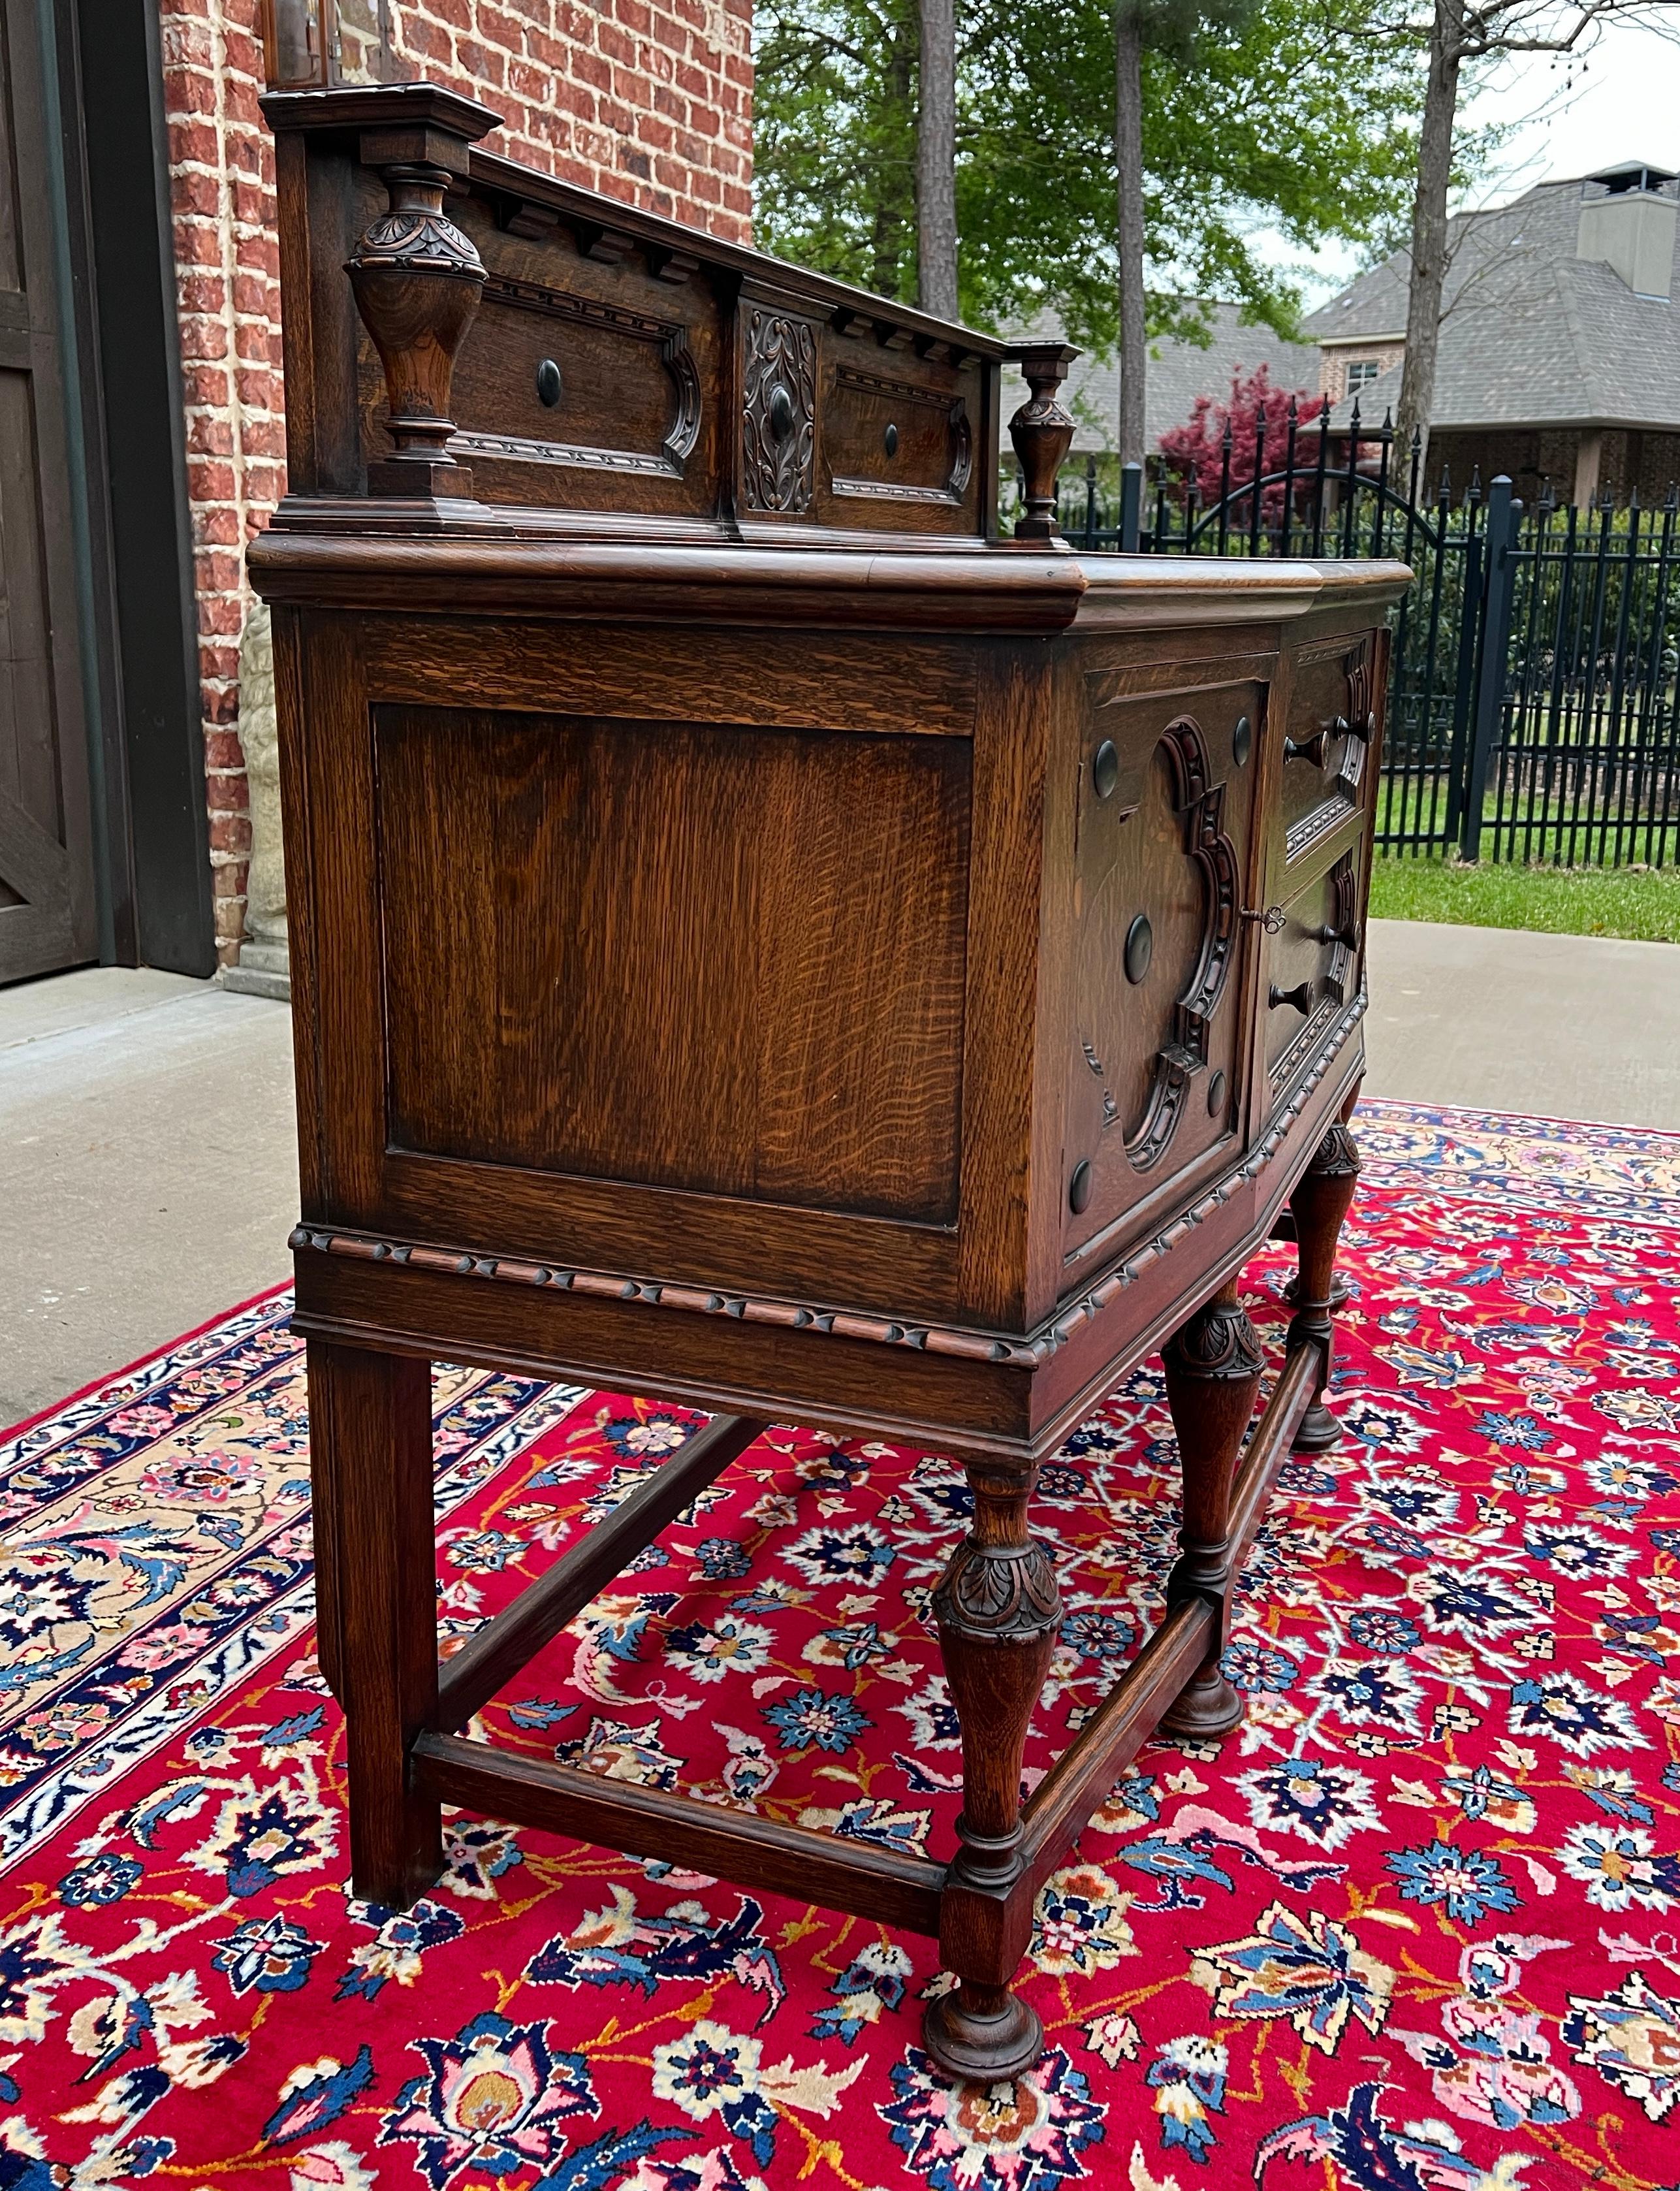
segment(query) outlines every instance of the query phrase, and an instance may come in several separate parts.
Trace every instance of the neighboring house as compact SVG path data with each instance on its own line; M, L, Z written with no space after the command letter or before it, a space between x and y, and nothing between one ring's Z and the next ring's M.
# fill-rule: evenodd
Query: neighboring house
M1598 498L1658 503L1680 477L1680 187L1674 172L1634 162L1584 178L1541 184L1505 207L1453 219L1427 464L1432 487L1444 464L1458 492L1478 469L1484 482L1503 471L1528 500L1549 483L1558 500L1585 507ZM1303 329L1320 347L1322 390L1333 398L1332 426L1345 435L1356 397L1363 427L1376 428L1399 400L1410 255L1400 251L1306 320Z
M236 957L244 925L250 794L240 729L241 633L253 636L242 551L284 492L284 444L273 148L257 106L264 83L423 75L474 96L505 118L491 147L644 208L747 241L751 211L751 0L520 0L506 13L491 0L0 0L0 116L11 150L0 168L0 593L8 611L0 653L0 982L99 959L207 974Z
M1266 325L1244 322L1238 304L1211 301L1201 306L1208 319L1209 341L1206 346L1179 338L1163 338L1150 345L1145 390L1145 447L1153 453L1163 434L1189 421L1198 397L1229 400L1234 378L1246 378L1264 363L1273 384L1282 394L1319 388L1320 356L1313 344L1285 341ZM1077 422L1072 456L1112 452L1117 444L1119 377L1118 361L1086 354L1071 368L1061 397ZM1027 394L1018 376L1005 374L1002 414L1005 423ZM1056 323L1047 319L1030 329L1036 336L1056 332Z

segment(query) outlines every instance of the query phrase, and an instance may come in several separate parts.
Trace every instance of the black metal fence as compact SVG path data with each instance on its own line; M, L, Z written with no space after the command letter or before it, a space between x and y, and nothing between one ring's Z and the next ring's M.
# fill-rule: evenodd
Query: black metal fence
M1271 424L1259 413L1252 447L1238 451L1227 428L1217 490L1204 499L1195 483L1143 492L1140 475L1104 476L1095 458L1064 471L1059 484L1059 518L1070 543L1081 550L1305 557L1395 557L1412 566L1415 581L1396 611L1378 845L1392 855L1616 866L1680 862L1680 498L1672 487L1660 509L1559 508L1549 487L1525 510L1506 478L1457 490L1444 471L1432 497L1422 494L1416 443L1398 467L1392 424L1364 433L1355 405L1350 430L1333 435L1297 418L1294 403ZM1019 483L1005 474L1006 517Z

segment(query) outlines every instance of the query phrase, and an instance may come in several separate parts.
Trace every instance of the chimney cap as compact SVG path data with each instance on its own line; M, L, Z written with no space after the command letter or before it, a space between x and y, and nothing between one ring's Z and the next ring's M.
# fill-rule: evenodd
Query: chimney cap
M1657 192L1672 195L1669 189L1680 177L1677 171L1635 160L1605 168L1582 179L1582 197L1623 195L1631 192Z

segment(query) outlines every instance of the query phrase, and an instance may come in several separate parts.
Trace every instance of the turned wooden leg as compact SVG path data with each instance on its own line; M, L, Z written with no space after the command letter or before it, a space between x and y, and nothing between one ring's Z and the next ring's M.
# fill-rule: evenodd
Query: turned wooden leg
M313 1340L308 1349L309 1402L323 1665L345 1711L352 1881L355 1894L392 1908L404 1907L435 1881L443 1868L440 1804L411 1790L409 1747L434 1713L438 1694L429 1369L425 1362Z
M941 1900L941 1949L961 1984L930 2004L924 2021L924 2040L934 2060L950 2074L979 2081L1012 2080L1036 2064L1043 2045L1041 2020L1011 1989L1011 1979L1030 1938L1031 1910L1009 1892L1022 1874L1019 1777L1027 1727L1047 1675L1062 1614L1052 1555L1027 1534L1026 1513L1036 1474L971 1463L967 1470L975 1503L973 1525L934 1593L934 1604L949 1686L962 1732L965 1798L957 1828L960 1844Z
M1335 1259L1342 1226L1354 1193L1359 1166L1357 1146L1349 1128L1339 1123L1331 1127L1290 1198L1299 1249L1299 1265L1294 1295L1295 1312L1287 1334L1289 1350L1315 1342L1323 1351L1313 1400L1294 1439L1295 1450L1314 1453L1330 1450L1339 1442L1339 1428L1323 1402L1331 1372L1333 1342L1333 1312L1342 1301L1335 1283Z
M1216 1623L1206 1658L1162 1723L1162 1732L1177 1739L1200 1742L1217 1739L1240 1722L1244 1704L1219 1667L1226 1643L1231 1575L1229 1523L1233 1485L1243 1437L1251 1419L1263 1369L1263 1351L1240 1301L1234 1278L1178 1331L1163 1351L1168 1400L1178 1441L1183 1473L1182 1552L1168 1581L1168 1604L1202 1596L1216 1608Z

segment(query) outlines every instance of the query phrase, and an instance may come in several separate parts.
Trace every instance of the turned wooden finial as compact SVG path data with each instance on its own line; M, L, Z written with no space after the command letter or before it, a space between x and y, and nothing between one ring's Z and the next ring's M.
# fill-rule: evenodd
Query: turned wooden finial
M1009 420L1009 432L1024 475L1025 512L1016 522L1015 535L1020 538L1045 539L1060 537L1056 515L1056 480L1075 433L1075 421L1055 395L1080 350L1066 344L1050 342L1018 346L1008 352L1029 386L1029 398Z
M358 310L379 353L385 377L393 454L368 464L369 492L406 498L468 497L472 493L471 469L450 456L451 377L456 356L475 312L486 274L475 247L444 211L445 192L467 178L471 143L497 124L495 114L435 87L418 83L337 94L335 113L361 123L358 149L363 165L378 170L388 192L388 209L372 222L346 265Z
M449 455L451 386L455 358L476 310L486 273L472 242L442 211L450 174L442 168L405 163L383 168L390 208L372 224L347 265L359 311L379 352L386 382L393 456L368 465L371 492L411 497L471 496L471 469Z

